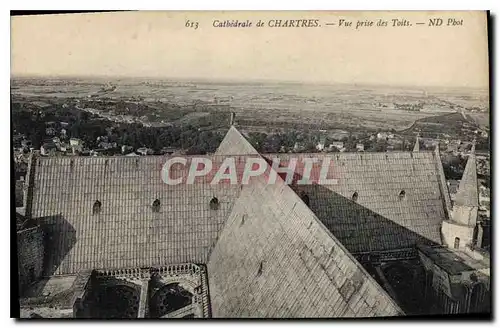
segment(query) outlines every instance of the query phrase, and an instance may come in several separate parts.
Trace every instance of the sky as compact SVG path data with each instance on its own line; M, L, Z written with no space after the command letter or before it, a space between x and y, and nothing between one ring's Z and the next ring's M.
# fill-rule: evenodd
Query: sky
M72 14L11 17L11 75L60 76L113 76L176 79L269 80L326 83L342 83L487 88L488 78L487 26L485 12L122 12L114 13ZM317 19L321 27L297 28L274 28L267 25L269 20ZM213 28L213 21L236 20L253 22L253 28ZM445 26L449 18L462 21L462 26L427 27L429 18L442 18ZM392 27L392 18L405 19L414 26ZM375 26L355 29L357 20L373 21ZM340 18L353 22L351 27L338 26ZM376 27L378 19L388 20L388 27ZM186 20L199 23L197 29L186 27ZM258 20L264 21L265 27L254 27ZM426 25L415 25L424 21Z

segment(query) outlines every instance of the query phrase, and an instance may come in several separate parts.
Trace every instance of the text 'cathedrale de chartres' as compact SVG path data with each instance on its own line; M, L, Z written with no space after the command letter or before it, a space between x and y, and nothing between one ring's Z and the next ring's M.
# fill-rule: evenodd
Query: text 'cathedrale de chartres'
M265 22L259 21L255 26L282 27L320 27L319 19L295 19L293 20L269 20ZM243 27L241 28L250 27L254 27L254 22L247 20L239 21L241 20L213 20L213 27Z

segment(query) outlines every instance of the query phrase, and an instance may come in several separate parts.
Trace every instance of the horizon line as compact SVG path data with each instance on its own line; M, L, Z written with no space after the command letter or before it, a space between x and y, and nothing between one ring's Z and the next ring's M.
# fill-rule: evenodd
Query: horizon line
M90 79L94 78L103 79L142 79L159 80L175 82L179 81L196 83L197 82L239 83L250 84L268 83L271 84L275 83L290 84L315 85L321 85L325 86L332 85L356 86L361 87L365 86L376 87L410 88L417 89L439 88L448 89L473 89L485 91L489 91L489 85L485 86L444 85L423 85L403 83L404 84L392 84L369 82L339 82L331 81L291 80L269 79L257 79L253 78L249 79L229 78L203 77L167 77L140 75L133 76L131 75L113 75L97 74L93 75L77 74L58 74L54 75L31 73L18 73L16 74L11 72L11 79L22 78L35 78L58 79Z

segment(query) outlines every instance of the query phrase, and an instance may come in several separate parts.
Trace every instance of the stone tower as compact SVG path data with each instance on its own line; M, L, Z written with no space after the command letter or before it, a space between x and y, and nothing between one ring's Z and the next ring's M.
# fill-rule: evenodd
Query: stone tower
M478 196L478 187L476 167L475 144L474 140L472 147L459 187L453 207L451 215L451 220L443 222L442 231L444 242L450 247L462 249L474 247L474 230L477 224L478 210L479 205Z

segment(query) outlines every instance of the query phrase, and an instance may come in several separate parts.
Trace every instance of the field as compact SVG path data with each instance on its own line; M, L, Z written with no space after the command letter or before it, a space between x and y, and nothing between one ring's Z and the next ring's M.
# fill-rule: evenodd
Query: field
M242 83L190 82L123 79L119 80L87 79L13 79L11 94L28 98L60 98L88 99L91 95L96 100L104 97L112 101L120 100L139 101L153 106L159 102L167 102L182 106L179 110L186 110L186 117L181 117L178 122L190 122L194 120L202 120L214 112L235 111L238 123L250 129L260 129L264 126L286 128L315 127L327 129L339 129L360 128L372 130L380 129L387 130L391 129L402 130L409 128L416 121L427 117L438 116L457 111L461 108L488 108L488 94L479 90L444 90L397 88L365 86L299 84L293 83ZM471 118L483 125L487 125L490 117L485 113L470 113ZM395 104L422 104L421 111L408 111L395 108ZM118 87L115 91L99 93L100 89L107 81Z

